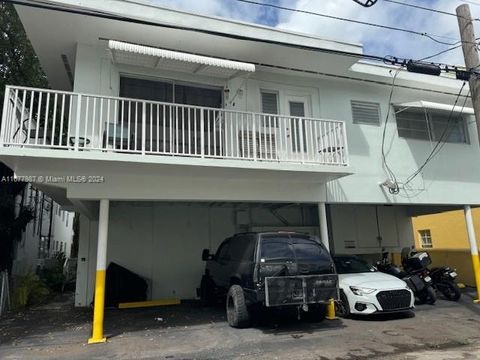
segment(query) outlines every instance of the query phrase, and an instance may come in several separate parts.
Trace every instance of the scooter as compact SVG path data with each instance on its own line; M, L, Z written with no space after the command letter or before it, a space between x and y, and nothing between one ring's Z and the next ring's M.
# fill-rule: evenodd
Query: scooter
M402 251L402 264L405 270L403 271L397 266L391 263L388 252L383 252L381 261L377 261L376 266L379 271L395 276L405 281L409 287L414 293L421 303L435 304L436 300L436 295L433 286L432 280L426 267L414 270L410 264L413 260L408 260L408 256L405 257L404 253Z
M429 271L433 281L433 285L436 290L444 295L446 299L453 301L459 301L461 294L460 290L455 280L457 278L457 274L454 270L447 266L442 266L444 267L433 268Z

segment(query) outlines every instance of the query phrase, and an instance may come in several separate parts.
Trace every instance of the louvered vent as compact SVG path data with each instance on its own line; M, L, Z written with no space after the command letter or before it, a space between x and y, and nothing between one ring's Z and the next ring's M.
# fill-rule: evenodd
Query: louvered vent
M380 103L351 100L353 122L359 124L380 125Z

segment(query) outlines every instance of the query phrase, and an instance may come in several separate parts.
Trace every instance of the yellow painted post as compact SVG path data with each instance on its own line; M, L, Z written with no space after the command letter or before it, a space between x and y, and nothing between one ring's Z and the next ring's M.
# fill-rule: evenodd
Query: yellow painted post
M470 246L472 259L472 263L476 285L477 291L477 299L474 300L475 303L480 303L480 264L477 244L475 231L473 223L473 220L471 212L471 208L468 204L464 208L465 218L467 229Z
M100 202L99 217L98 232L97 259L95 285L94 314L93 318L92 335L87 344L105 343L106 339L103 332L104 318L105 288L106 271L107 249L108 228L109 212L109 200L102 199Z
M330 320L334 320L337 319L335 312L335 306L334 299L330 299L328 304L327 306L327 310L326 319Z

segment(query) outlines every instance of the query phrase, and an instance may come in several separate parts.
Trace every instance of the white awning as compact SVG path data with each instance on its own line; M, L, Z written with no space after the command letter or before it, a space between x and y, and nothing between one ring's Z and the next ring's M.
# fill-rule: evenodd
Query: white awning
M255 65L253 64L211 57L197 55L175 51L123 42L114 40L108 40L108 46L112 52L114 60L116 63L183 72L187 72L200 75L228 78L246 73L251 73L255 71Z
M472 108L459 106L458 105L453 108L453 105L423 101L417 101L415 102L411 102L394 104L395 107L405 108L421 108L431 110L435 110L447 112L452 112L452 108L454 113L460 113L469 115L473 115L474 111Z

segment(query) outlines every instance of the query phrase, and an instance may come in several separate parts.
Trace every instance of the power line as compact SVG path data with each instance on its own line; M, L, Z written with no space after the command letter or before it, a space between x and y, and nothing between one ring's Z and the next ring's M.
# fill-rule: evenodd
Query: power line
M419 60L420 61L424 61L438 56L446 53L457 49L463 46L460 44L453 47L449 48L446 49L436 53L432 55L427 56Z
M461 88L457 95L456 99L449 114L445 127L441 135L436 144L427 157L423 164L414 172L408 177L403 185L409 184L414 178L420 174L427 165L441 150L446 143L450 135L449 126L451 121L453 117L454 111L464 87L465 87L466 82L464 81ZM468 97L467 95L464 101L459 114L462 114L466 104Z
M179 30L194 32L238 40L250 41L260 43L264 43L288 47L310 51L327 53L337 55L384 62L386 61L386 57L364 54L353 53L344 51L327 49L288 43L265 39L256 38L240 35L229 34L216 31L193 28L168 24L164 24L122 16L100 11L89 11L51 5L43 3L26 2L14 0L4 0L4 2L19 5L47 10L100 18L130 23ZM328 77L374 84L385 86L391 86L391 84L383 81L366 79L345 75L339 75L318 71L265 63L255 62L249 62L255 65L269 68L282 70L299 72L312 75ZM398 85L398 87L410 90L422 91L427 89L405 85ZM436 90L429 90L430 92L447 95L457 95L447 91ZM458 68L452 65L442 64L450 70ZM197 54L199 55L210 56L206 54ZM392 59L387 63L392 64ZM229 58L223 58L227 60L233 60ZM238 61L242 61L242 59L234 59Z
M170 24L164 24L146 20L142 20L126 16L122 16L102 11L81 10L68 7L61 7L32 0L28 2L13 0L4 0L4 2L19 5L48 10L95 17L124 22L151 26L179 30L187 31L211 35L237 40L249 41L274 45L289 47L301 50L326 53L336 55L344 56L381 62L386 62L386 57L369 54L362 54L339 50L328 49L311 46L290 43L274 40L250 37L250 36L230 34L218 31L202 29ZM399 65L406 64L406 59L395 57L390 57L387 62L388 64ZM440 63L435 64L443 66L447 69L463 68L458 66ZM309 72L302 69L295 69L300 71Z
M457 14L441 10L431 8L418 5L411 4L396 0L383 0L383 1L392 3L397 4L403 6L414 8L418 9L432 12L451 16L458 17ZM475 21L479 21L480 19L476 18Z
M463 42L459 40L454 43L451 43L439 40L434 37L442 38L453 39L452 38L441 35L430 34L425 32L421 32L414 30L385 25L352 19L331 15L315 12L307 10L297 9L287 7L279 5L258 2L253 0L236 0L236 1L253 5L273 8L279 10L301 13L336 20L374 27L384 29L395 31L403 32L411 34L425 37L435 42L445 45L453 46Z

